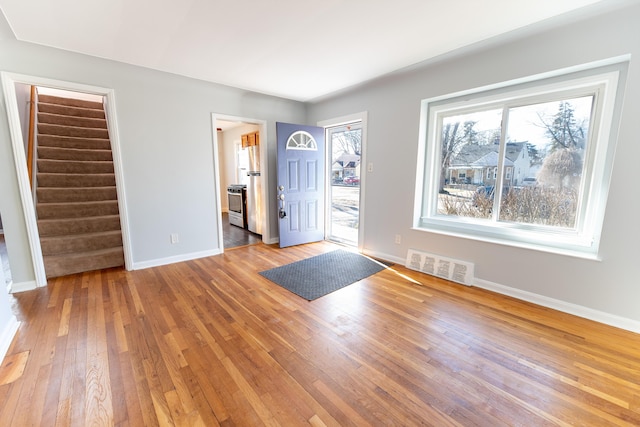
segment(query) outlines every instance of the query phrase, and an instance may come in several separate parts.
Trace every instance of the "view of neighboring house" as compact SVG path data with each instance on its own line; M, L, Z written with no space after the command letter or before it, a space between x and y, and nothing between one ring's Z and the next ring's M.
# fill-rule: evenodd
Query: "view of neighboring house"
M332 179L334 182L343 180L348 177L360 176L360 155L356 154L344 153L337 157L332 166Z
M498 144L489 145L467 144L455 157L447 171L447 183L455 184L494 185L497 176L498 162ZM504 169L505 186L517 186L522 184L523 180L531 174L531 160L527 148L527 142L507 142Z

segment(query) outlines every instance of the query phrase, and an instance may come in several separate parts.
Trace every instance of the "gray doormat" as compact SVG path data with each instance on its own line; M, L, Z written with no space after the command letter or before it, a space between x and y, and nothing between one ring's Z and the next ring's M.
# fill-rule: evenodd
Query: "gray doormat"
M310 301L342 288L378 272L384 269L384 265L359 254L343 250L337 250L279 267L260 272L262 276L298 295Z

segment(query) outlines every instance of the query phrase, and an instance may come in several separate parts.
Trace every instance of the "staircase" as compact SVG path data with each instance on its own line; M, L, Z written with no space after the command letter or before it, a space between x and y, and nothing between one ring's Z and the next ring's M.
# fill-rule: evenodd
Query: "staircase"
M102 103L40 94L38 101L36 200L36 208L42 252L47 277L56 277L86 271L115 267L124 265L123 247L111 147Z

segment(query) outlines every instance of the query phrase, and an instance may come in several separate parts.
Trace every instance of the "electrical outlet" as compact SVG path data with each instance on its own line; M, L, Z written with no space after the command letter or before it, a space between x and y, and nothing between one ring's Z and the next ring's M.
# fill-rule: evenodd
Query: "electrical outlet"
M172 233L170 236L171 245L172 244L177 244L179 241L179 237L177 233Z
M401 235L397 234L396 236L395 234L395 242L396 244L400 244L401 242Z

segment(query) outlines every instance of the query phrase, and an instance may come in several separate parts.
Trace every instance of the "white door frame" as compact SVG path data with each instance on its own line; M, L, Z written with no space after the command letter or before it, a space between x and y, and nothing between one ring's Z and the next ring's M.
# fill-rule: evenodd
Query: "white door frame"
M317 126L326 128L339 126L355 122L361 122L362 127L361 146L361 163L360 186L359 220L358 233L358 238L357 247L359 252L363 252L363 246L365 223L364 218L366 175L369 171L366 153L367 129L367 119L368 113L366 111L317 122ZM330 212L331 204L328 200L325 204L326 213L325 215L326 221L330 221L331 217ZM326 186L328 192L331 174L327 174L325 169L325 179L329 182ZM328 156L327 167L330 168L331 156L327 149L326 155ZM328 142L325 147L329 147ZM325 230L330 229L325 226Z
M267 127L267 121L265 120L215 113L212 113L212 124L214 165L216 182L215 185L215 192L218 208L218 248L224 252L222 213L222 196L226 194L226 188L223 194L221 187L220 189L221 176L219 154L219 143L217 133L217 121L219 120L236 122L250 124L259 126L260 140L260 171L263 178L261 187L263 206L263 216L260 220L262 223L262 242L269 244L272 243L271 238L270 222L268 166Z
M6 105L19 190L22 204L35 277L35 287L47 286L47 282L39 236L37 221L24 150L24 146L15 90L15 83L53 88L63 90L104 96L105 102L105 108L113 158L124 254L125 268L130 271L133 265L124 182L121 154L117 121L115 94L113 89L56 80L40 77L4 72L0 72L1 76ZM19 289L12 288L11 292L29 290L26 286Z

